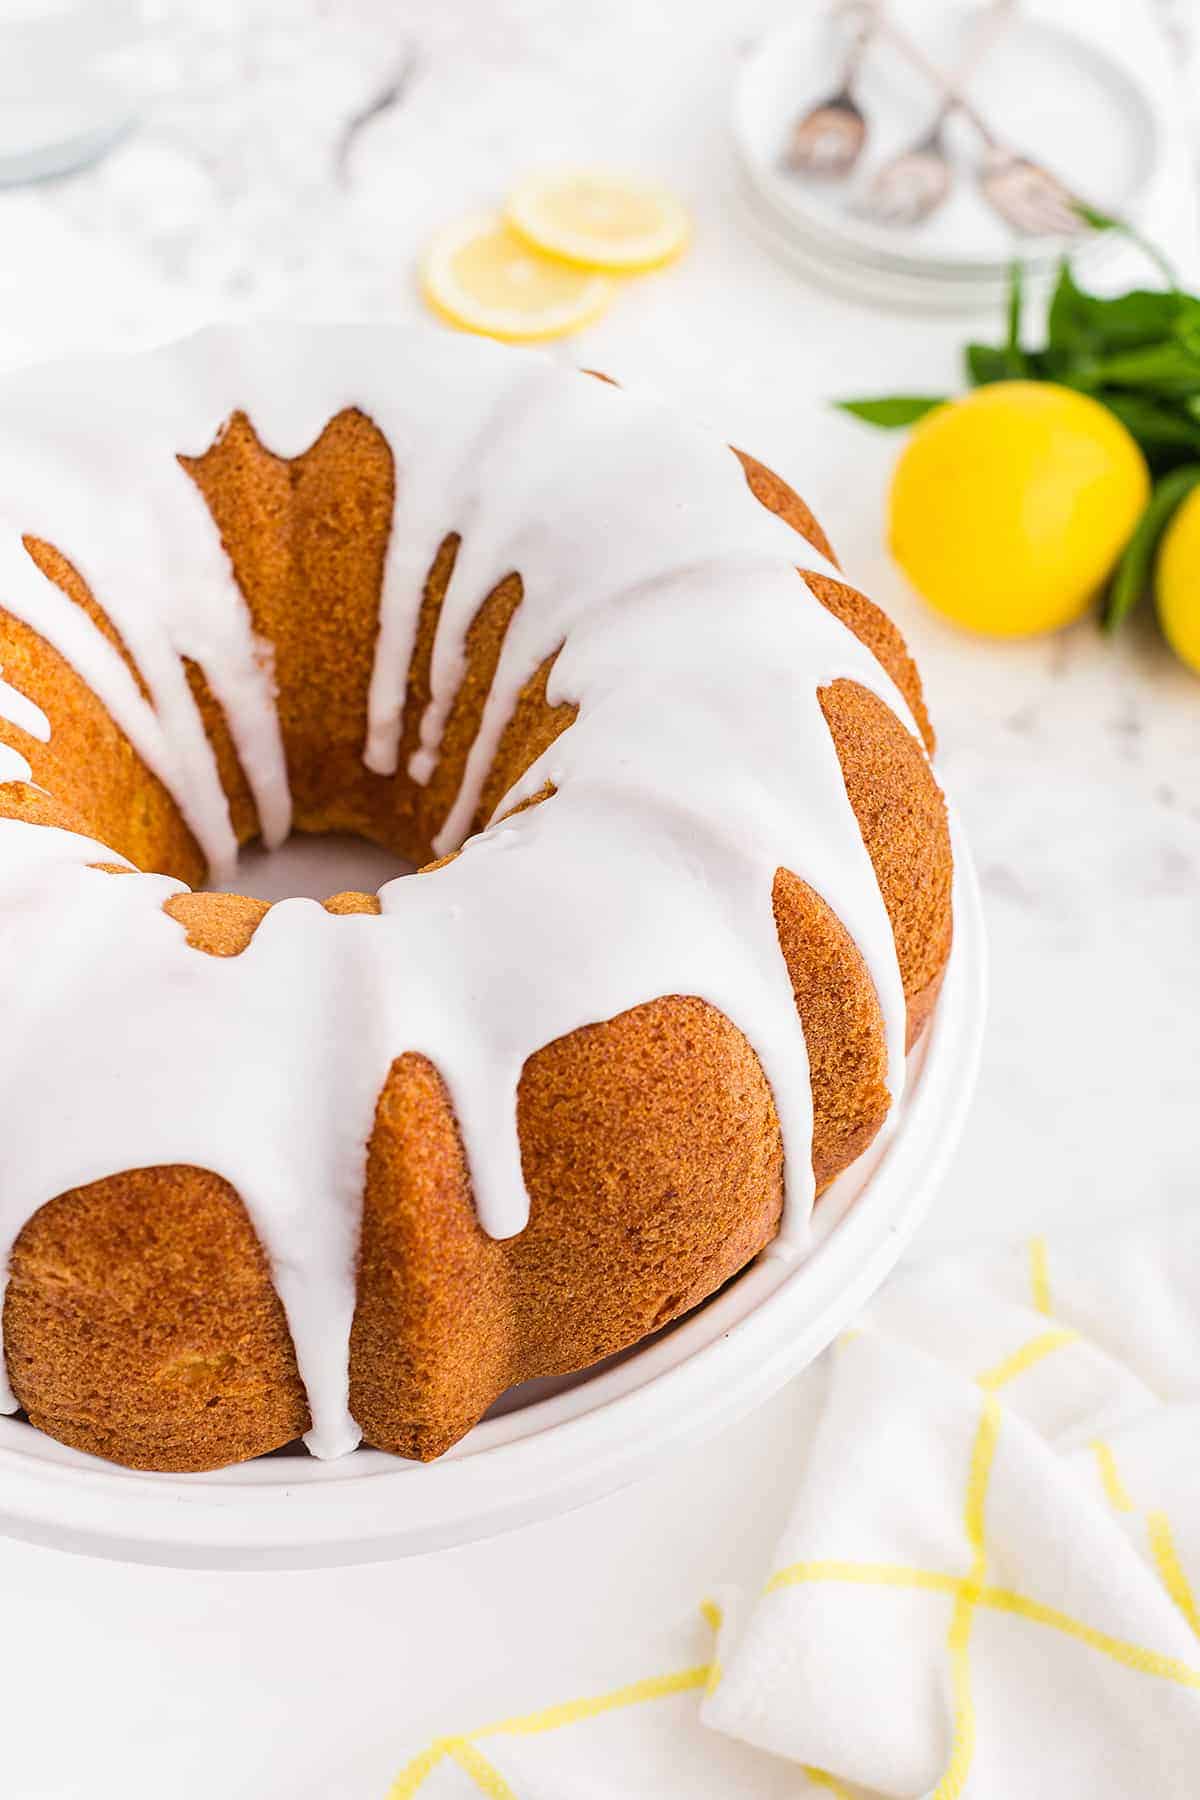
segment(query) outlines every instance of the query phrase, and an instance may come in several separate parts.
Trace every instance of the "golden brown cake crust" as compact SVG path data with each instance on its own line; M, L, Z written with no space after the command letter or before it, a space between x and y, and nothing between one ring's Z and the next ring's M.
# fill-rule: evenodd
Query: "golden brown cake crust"
M0 719L0 740L16 749L28 762L36 784L66 804L70 811L86 823L86 832L139 866L171 874L193 886L202 884L206 871L203 856L165 786L151 773L101 702L52 646L0 605L0 663L6 680L43 710L52 723L51 741L45 744Z
M221 893L189 893L174 895L163 903L163 911L183 925L189 946L211 955L224 957L240 955L251 943L255 931L270 909L268 902L246 896Z
M735 453L741 463L751 490L762 505L782 518L803 538L837 567L837 557L822 527L805 502L774 472L743 451L735 449Z
M746 1265L778 1230L783 1188L782 1149L773 1099L754 1051L731 1022L701 997L672 995L580 1029L529 1058L520 1083L517 1120L532 1217L519 1237L493 1241L479 1228L454 1111L439 1071L415 1053L398 1057L380 1095L366 1159L358 1302L351 1339L351 1407L369 1442L420 1459L441 1453L514 1381L577 1369L626 1347L694 1306ZM308 1416L282 1309L239 1195L212 1171L177 1167L119 1172L48 1202L25 1226L14 1249L3 1319L10 1380L34 1423L64 1441L137 1468L202 1469L260 1454L301 1434ZM397 776L372 775L360 759L395 474L386 441L363 413L335 417L310 450L290 463L263 446L240 414L204 455L181 459L213 515L258 633L274 644L285 746L299 829L353 831L422 864L455 793L507 630L523 599L516 571L484 600L466 642L466 669L431 782L420 788L405 775L428 685L433 636L459 541L445 540L428 578L409 675ZM88 832L140 865L202 881L199 853L172 800L58 653L0 608L0 664L53 721L49 747L0 725L55 800L22 782L0 786L0 815ZM919 745L889 708L860 685L839 680L819 696L893 927L914 1040L929 1015L949 950L951 861L944 803ZM858 950L824 900L788 869L779 869L772 892L779 943L807 1040L814 1099L813 1169L822 1188L867 1147L888 1109L880 1005ZM547 701L553 656L525 683L486 780L476 828L575 715L574 705ZM876 654L932 743L916 671L892 623L846 583L815 575L797 583L796 605L826 605ZM270 908L243 895L177 894L165 904L196 954L242 955ZM252 797L203 670L187 670L243 842L258 831ZM740 457L752 492L829 557L829 545L803 502L762 464ZM108 621L63 556L39 542L41 565L104 631ZM337 916L378 913L376 897L348 892L325 902Z
M137 1469L197 1470L246 1459L288 1442L307 1429L307 1408L281 1303L275 1293L265 1257L235 1190L207 1171L184 1166L138 1170L110 1177L48 1202L27 1222L14 1247L4 1306L4 1328L10 1379L32 1422L65 1443Z
M534 1376L570 1372L634 1343L703 1299L742 1267L776 1231L782 1203L782 1158L773 1102L756 1055L728 1020L702 1000L676 997L658 1000L548 1045L528 1062L519 1087L518 1116L531 1214L527 1228L511 1240L490 1240L478 1225L457 1126L441 1079L424 1057L399 1058L381 1098L369 1154L357 1307L351 1344L351 1405L370 1443L424 1460L446 1450L508 1385ZM709 1153L697 1164L697 1138Z

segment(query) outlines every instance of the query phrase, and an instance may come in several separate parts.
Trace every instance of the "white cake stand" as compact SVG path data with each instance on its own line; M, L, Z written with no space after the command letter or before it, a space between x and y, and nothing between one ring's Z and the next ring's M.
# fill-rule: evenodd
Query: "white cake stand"
M125 1561L202 1568L313 1568L389 1559L476 1540L568 1510L646 1474L665 1451L716 1432L759 1404L811 1361L855 1316L889 1273L926 1212L958 1141L975 1080L985 1012L986 958L978 885L962 831L955 825L955 943L934 1020L910 1066L908 1087L888 1136L833 1185L818 1205L812 1254L798 1262L769 1251L711 1301L637 1350L558 1386L533 1383L513 1393L445 1457L431 1465L416 1465L367 1448L328 1464L292 1450L205 1475L159 1475L130 1472L58 1444L18 1419L0 1418L0 1533L60 1549Z

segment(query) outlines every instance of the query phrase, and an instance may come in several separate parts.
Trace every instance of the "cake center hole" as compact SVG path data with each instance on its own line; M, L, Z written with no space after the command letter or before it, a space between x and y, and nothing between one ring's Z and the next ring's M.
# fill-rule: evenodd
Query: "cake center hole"
M279 849L270 852L260 845L251 845L241 852L235 874L229 883L214 884L215 891L234 892L271 902L294 897L308 897L322 901L335 893L351 890L373 893L387 881L414 872L415 866L380 847L350 834L311 835L295 832Z

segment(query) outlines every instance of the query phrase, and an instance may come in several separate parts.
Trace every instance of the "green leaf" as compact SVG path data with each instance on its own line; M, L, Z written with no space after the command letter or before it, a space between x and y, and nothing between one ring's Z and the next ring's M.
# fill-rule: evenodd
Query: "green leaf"
M870 424L887 429L897 429L913 424L935 408L946 403L946 397L908 396L887 397L846 400L839 400L834 403L838 408Z
M1117 628L1136 607L1148 588L1155 555L1164 531L1182 501L1200 482L1200 463L1192 463L1174 470L1155 485L1146 508L1119 562L1109 590L1104 617L1104 628L1111 632Z
M1023 268L1019 259L1014 258L1010 265L1007 317L1007 331L1006 348L1010 357L1020 358L1021 354L1021 328L1023 304Z
M1088 356L1072 357L1060 352L1046 352L1041 360L1040 378L1090 394L1094 394L1100 384L1097 376L1095 358Z
M1151 397L1132 393L1102 392L1096 395L1126 426L1145 451L1174 447L1186 447L1200 452L1200 419L1192 417L1188 410L1179 410Z
M1127 229L1123 221L1115 215L1107 214L1076 197L1072 201L1073 208L1083 222L1095 231L1122 231Z
M1094 299L1078 287L1069 263L1065 258L1061 264L1048 315L1048 345L1050 349L1073 356L1097 348L1097 335L1093 321Z
M1038 379L1041 375L1037 357L1008 345L1001 347L973 343L966 346L964 356L967 379L973 387L995 382L1018 379Z
M976 343L966 346L965 361L968 378L973 387L1010 379L1008 355L1004 349Z
M1174 291L1152 290L1134 290L1108 300L1090 296L1090 324L1107 350L1131 349L1168 339L1178 330L1188 298Z
M1192 353L1200 358L1200 297L1181 293L1176 297L1178 310L1173 325L1173 336Z
M1125 351L1169 342L1182 326L1194 323L1191 298L1174 291L1135 290L1113 298L1100 298L1079 288L1068 262L1062 263L1047 322L1050 349L1074 357Z
M1149 345L1101 358L1095 372L1101 383L1117 387L1145 390L1161 395L1192 395L1200 392L1200 361L1183 344L1168 341Z

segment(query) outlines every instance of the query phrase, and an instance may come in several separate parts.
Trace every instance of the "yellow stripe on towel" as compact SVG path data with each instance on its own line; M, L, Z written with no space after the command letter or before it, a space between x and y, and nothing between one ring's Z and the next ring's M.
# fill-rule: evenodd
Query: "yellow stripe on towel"
M1169 1521L1165 1512L1155 1511L1147 1514L1147 1527L1154 1560L1164 1587L1196 1636L1200 1638L1200 1615L1193 1592L1178 1557Z
M467 1738L449 1740L446 1753L470 1775L479 1791L491 1800L517 1800L514 1790L489 1760Z
M1110 1446L1101 1439L1091 1441L1091 1448L1096 1459L1101 1481L1110 1504L1118 1511L1127 1512L1135 1510L1135 1505L1122 1480L1115 1456Z
M1055 1351L1078 1340L1078 1335L1074 1330L1058 1327L1037 1335L991 1369L976 1377L977 1385L989 1392L999 1389Z
M1047 1242L1044 1236L1035 1236L1029 1242L1029 1275L1033 1307L1040 1313L1049 1317L1052 1313L1051 1295L1049 1278Z

